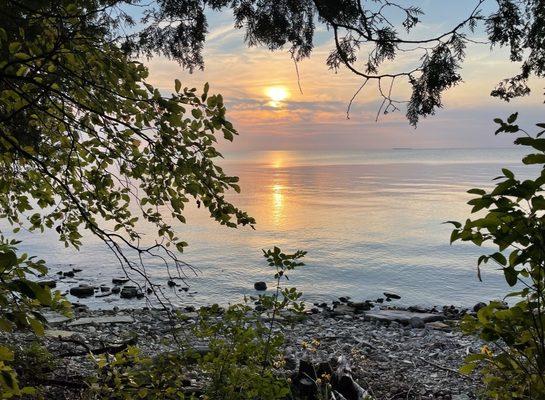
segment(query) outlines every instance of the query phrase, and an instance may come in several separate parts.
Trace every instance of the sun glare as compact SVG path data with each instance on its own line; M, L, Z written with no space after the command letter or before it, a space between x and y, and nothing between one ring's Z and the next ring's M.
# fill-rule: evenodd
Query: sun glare
M279 103L285 100L289 97L289 92L287 88L282 86L271 86L266 89L266 95L270 98L271 102L272 105L276 107Z

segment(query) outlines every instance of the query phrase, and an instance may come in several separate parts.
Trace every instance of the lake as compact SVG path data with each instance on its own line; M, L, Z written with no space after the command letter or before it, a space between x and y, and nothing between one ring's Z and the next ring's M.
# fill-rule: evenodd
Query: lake
M470 208L466 203L471 197L465 191L473 187L490 187L503 166L525 176L532 172L520 164L521 153L516 149L458 149L424 150L399 149L379 151L343 152L311 152L279 151L227 154L224 164L227 173L241 176L242 194L228 197L257 219L256 231L248 228L231 229L219 226L209 219L206 210L191 206L187 212L187 224L177 227L178 235L190 244L183 259L195 267L196 271L187 271L188 292L165 288L165 292L175 304L195 304L239 302L245 294L255 294L252 283L262 280L272 283L273 272L264 262L261 251L276 245L289 252L299 249L308 251L305 266L291 274L291 284L302 290L309 301L328 301L340 296L350 296L354 299L376 299L386 291L402 295L399 305L439 305L450 304L470 306L479 301L501 297L507 290L502 274L492 263L483 268L483 282L479 282L476 275L476 258L487 250L466 244L449 244L451 226L441 223L447 220L463 220L468 217ZM121 275L119 264L110 251L93 236L86 235L81 252L65 248L51 231L45 234L21 234L21 249L45 259L53 273L75 267L83 269L77 276L84 282L111 284L111 278ZM105 299L89 299L84 302L96 308L145 306L145 300L127 301L111 296ZM167 273L159 260L150 260L146 270L155 281L166 282ZM65 289L76 282L66 280L59 287Z

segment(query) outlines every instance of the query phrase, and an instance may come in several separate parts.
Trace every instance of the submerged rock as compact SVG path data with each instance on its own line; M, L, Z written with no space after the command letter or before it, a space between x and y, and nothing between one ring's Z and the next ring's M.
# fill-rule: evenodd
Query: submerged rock
M130 281L129 280L128 278L113 278L112 281L113 284L118 285L122 285Z
M266 283L262 281L259 281L254 283L254 289L258 291L263 291L267 290L267 285Z

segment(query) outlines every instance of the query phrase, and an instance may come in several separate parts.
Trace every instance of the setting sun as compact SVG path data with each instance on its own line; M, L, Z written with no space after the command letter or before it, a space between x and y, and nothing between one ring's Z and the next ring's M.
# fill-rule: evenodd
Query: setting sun
M273 86L267 88L265 93L269 97L272 102L277 103L287 99L289 96L289 92L287 88L283 86Z

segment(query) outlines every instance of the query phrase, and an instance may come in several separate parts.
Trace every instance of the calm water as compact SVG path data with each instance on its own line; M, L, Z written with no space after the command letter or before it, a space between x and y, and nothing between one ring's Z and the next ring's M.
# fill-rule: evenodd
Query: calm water
M253 283L258 280L271 281L272 271L264 264L260 249L276 245L288 251L307 249L306 266L292 274L292 284L303 290L308 300L329 300L345 294L355 299L373 299L388 291L402 295L401 304L441 305L446 304L471 305L478 301L501 296L506 290L501 273L491 265L484 267L482 283L477 280L475 268L476 259L483 250L464 244L449 245L450 226L441 223L447 220L464 220L470 209L465 203L471 197L464 192L469 188L491 186L491 178L496 177L503 165L525 176L531 172L519 166L520 154L516 149L484 150L402 150L322 153L272 152L232 154L225 163L226 170L241 177L242 194L232 196L232 200L256 218L258 229L230 229L218 226L209 220L205 210L192 208L187 213L187 224L178 228L180 236L190 244L183 259L198 268L196 276L188 271L189 294L165 289L175 303L182 304L224 303L240 300L244 294L253 294ZM46 259L53 272L69 268L72 263L85 270L78 276L95 284L112 282L110 278L121 275L116 259L95 237L87 236L80 252L64 248L50 232L44 235L24 234L22 249ZM157 281L165 281L166 271L156 260L148 264L148 273ZM103 299L89 299L92 306L106 308L128 304L109 296L106 303ZM131 301L132 306L145 305L145 301Z

